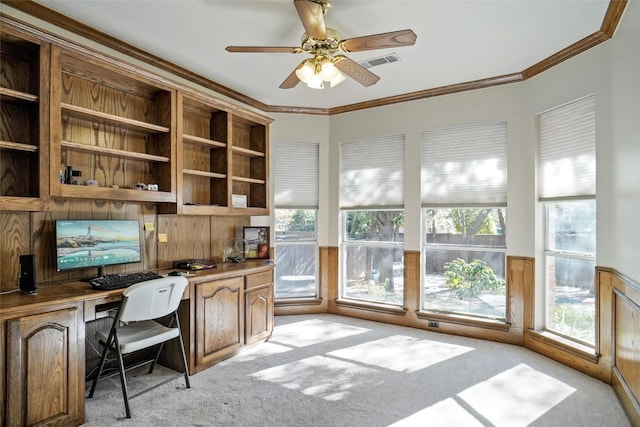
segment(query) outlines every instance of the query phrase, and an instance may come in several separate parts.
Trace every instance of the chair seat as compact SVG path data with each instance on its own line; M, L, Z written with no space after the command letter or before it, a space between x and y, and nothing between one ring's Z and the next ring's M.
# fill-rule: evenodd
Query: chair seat
M178 336L179 332L177 328L173 328L167 327L153 320L148 320L124 325L117 328L119 346L122 354L126 354L165 342ZM108 338L108 331L100 331L95 334L105 343Z

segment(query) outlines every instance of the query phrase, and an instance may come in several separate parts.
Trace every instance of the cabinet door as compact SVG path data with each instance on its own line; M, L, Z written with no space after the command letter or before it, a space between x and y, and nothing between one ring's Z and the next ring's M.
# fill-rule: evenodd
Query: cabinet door
M273 328L274 311L273 284L268 286L248 291L245 293L246 309L245 341L247 345L266 339L271 335Z
M217 280L196 285L196 366L201 369L225 358L232 354L243 345L244 317L243 277L236 277L222 280Z
M84 333L84 327L78 306L60 310L27 316L7 321L7 425L25 426L38 425L80 425L84 420L84 358L82 340Z

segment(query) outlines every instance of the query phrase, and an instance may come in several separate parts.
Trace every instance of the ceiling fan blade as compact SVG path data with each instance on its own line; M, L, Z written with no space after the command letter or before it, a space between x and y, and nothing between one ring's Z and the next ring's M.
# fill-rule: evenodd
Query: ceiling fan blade
M417 37L415 33L410 29L408 29L353 38L345 40L340 45L348 52L353 52L396 47L414 45Z
M336 56L335 65L340 71L352 78L364 86L367 87L377 83L380 78L354 61L343 55Z
M301 62L287 78L281 83L279 87L282 89L289 89L295 87L298 83L300 81L296 74L296 71L303 65L306 60Z
M299 48L295 47L271 47L249 46L227 46L226 49L228 52L250 53L296 53Z
M307 0L294 0L294 3L305 30L308 36L316 40L325 40L327 37L324 19L324 14L322 4Z

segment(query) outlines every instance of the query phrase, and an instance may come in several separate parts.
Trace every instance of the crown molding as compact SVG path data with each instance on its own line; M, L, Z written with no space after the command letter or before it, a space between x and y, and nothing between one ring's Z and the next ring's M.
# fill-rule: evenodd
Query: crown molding
M600 30L531 66L519 72L424 90L331 108L322 108L269 105L222 85L214 81L121 40L99 31L81 22L68 17L31 0L2 0L4 4L54 25L158 68L249 106L265 112L279 113L323 115L332 115L462 92L524 81L541 73L599 44L612 38L627 4L629 0L610 0Z

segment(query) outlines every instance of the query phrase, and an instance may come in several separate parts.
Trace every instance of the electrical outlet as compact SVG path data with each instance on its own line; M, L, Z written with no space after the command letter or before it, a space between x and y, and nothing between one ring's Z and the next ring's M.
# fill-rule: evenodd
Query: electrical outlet
M428 327L437 328L439 327L439 322L437 321L428 321Z

